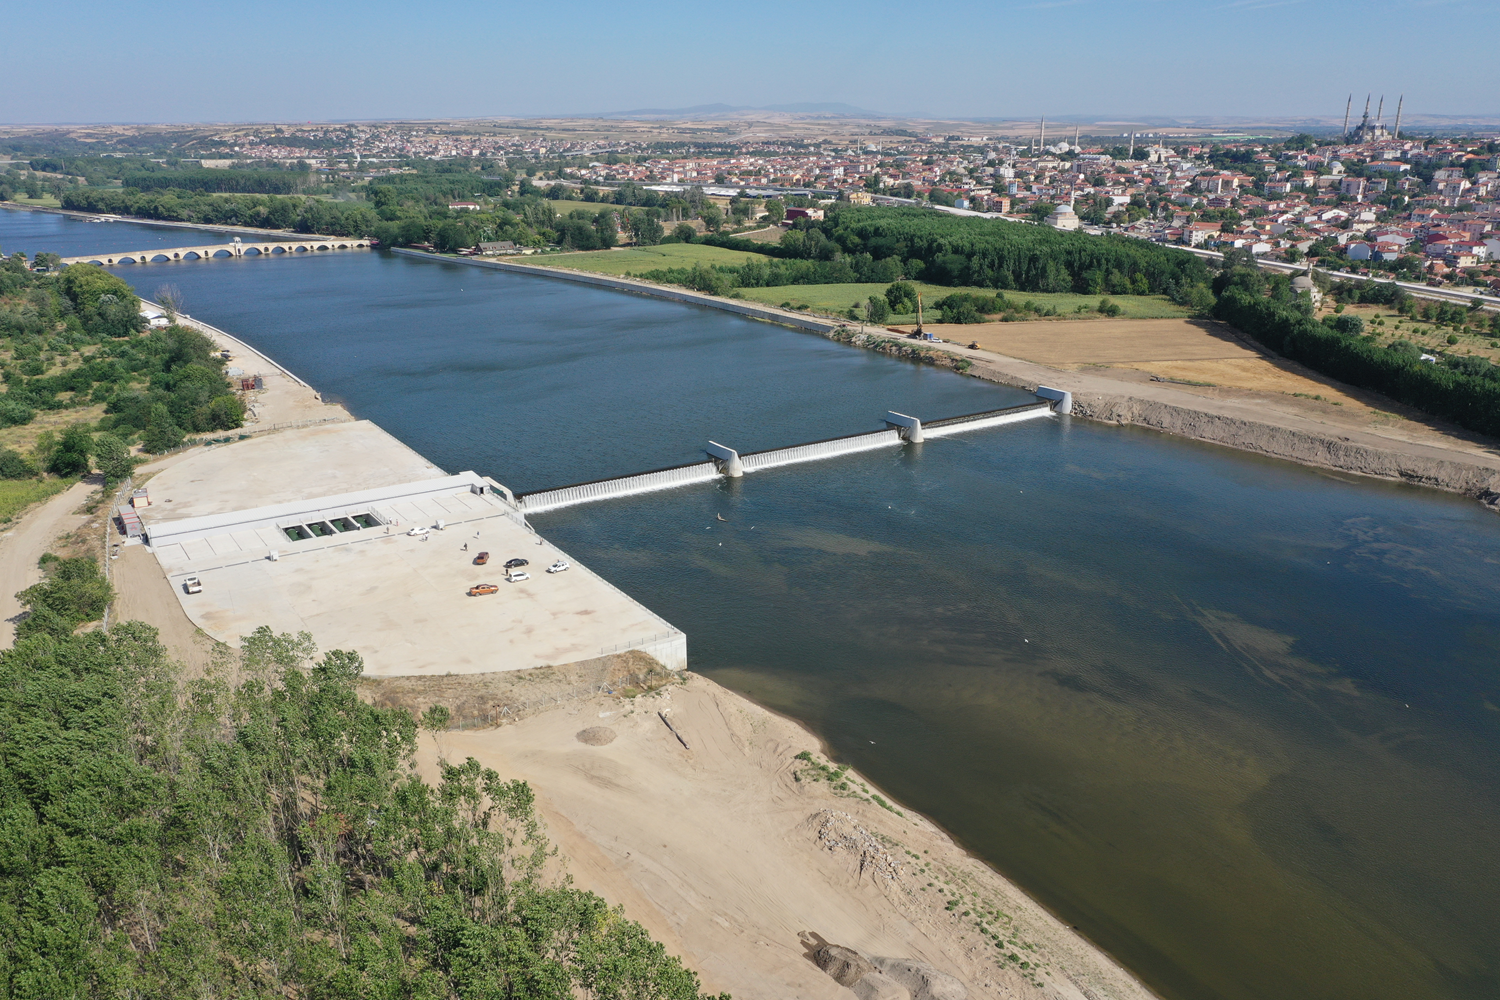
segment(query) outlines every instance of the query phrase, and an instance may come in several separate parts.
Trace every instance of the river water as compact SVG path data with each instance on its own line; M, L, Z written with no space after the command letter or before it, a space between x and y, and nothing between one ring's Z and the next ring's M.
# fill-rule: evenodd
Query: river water
M1329 474L1139 430L1056 418L754 475L741 480L566 509L533 518L549 537L688 633L693 668L800 720L902 802L928 814L1169 998L1482 998L1500 994L1500 518L1465 500L1431 491ZM240 259L119 269L145 294L167 280L182 288L188 312L244 338L450 471L473 469L524 490L694 460L709 436L744 451L871 429L889 407L931 419L1025 400L1019 393L721 313L550 280L350 251L289 259ZM53 244L22 246L0 212L0 246L92 253L143 227L54 223Z

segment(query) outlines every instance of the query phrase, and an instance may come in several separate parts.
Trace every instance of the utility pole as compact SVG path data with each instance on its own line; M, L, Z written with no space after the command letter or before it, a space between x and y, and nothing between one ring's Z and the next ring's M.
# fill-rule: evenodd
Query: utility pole
M1352 107L1352 91L1346 104L1346 111L1343 128L1342 139L1347 140L1349 118Z

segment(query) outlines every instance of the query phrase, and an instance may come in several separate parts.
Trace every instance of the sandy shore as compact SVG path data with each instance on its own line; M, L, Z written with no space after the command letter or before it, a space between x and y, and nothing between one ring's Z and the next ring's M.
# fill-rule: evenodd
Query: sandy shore
M879 791L853 771L844 776L849 791L839 791L817 774L827 763L809 732L702 677L687 674L684 683L631 699L595 696L500 728L425 736L419 761L430 778L439 755L458 762L470 756L508 778L525 778L537 791L541 813L575 883L617 903L699 972L708 991L729 990L737 1000L778 1000L911 995L875 992L876 979L852 992L815 965L810 953L823 941L852 948L869 958L918 963L958 980L972 998L1146 998L1153 995L1114 962L1031 900L1014 885L958 848L939 827L897 805L894 811L873 801ZM582 742L579 732L602 726L615 738L603 747ZM686 747L661 720L670 719ZM797 759L806 750L815 763Z

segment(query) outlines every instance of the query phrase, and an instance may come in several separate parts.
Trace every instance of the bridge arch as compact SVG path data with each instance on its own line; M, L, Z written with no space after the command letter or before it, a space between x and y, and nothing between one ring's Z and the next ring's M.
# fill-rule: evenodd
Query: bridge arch
M181 258L185 260L190 259L202 259L202 255L195 251L187 251Z
M170 261L171 258L165 253L157 253L157 254L149 256L149 262L166 261Z

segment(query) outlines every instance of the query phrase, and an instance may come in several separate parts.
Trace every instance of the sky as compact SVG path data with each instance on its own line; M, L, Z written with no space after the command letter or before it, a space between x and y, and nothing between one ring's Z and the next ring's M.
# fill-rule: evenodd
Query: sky
M64 4L33 5L6 16L0 47L7 85L0 89L0 123L312 121L584 114L722 103L741 107L833 101L884 113L963 118L1202 116L1341 116L1347 94L1385 93L1390 107L1403 92L1407 114L1500 115L1500 0L955 0L732 4L437 0L429 4L383 0L261 0L248 4L155 0L148 4L72 0Z

